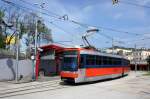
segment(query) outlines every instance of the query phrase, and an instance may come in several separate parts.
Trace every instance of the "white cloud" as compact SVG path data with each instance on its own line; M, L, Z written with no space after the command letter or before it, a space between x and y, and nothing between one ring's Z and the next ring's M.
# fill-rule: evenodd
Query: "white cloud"
M89 5L85 7L84 7L82 11L86 13L88 13L93 10L94 6L90 5Z
M128 21L130 23L128 23L129 25L136 22L143 22L143 24L146 24L147 22L148 17L146 16L148 15L145 10L147 10L146 9L120 3L119 5L115 6L113 6L111 2L99 2L94 4L90 4L85 6L80 7L73 5L66 6L65 4L59 2L59 0L49 0L51 1L46 0L45 2L47 2L45 8L60 15L68 14L69 18L76 20L80 22L92 24L91 22L96 20L97 22L97 24L101 25L101 23L98 23L98 21L100 22L102 17L104 17L105 21L105 23L109 25L114 25L115 27L115 23L113 23L113 24L109 21L115 21L119 19L119 22L123 24L124 24L124 21ZM70 39L74 40L74 42L78 43L82 42L76 38L78 37L75 37L77 32L85 32L81 30L78 25L75 25L66 23L59 23L57 22L56 24L63 28L63 29L68 31L72 36L73 34L72 38L71 36L63 36L67 34L59 33L57 32L64 32L56 28L52 28L53 30L54 39L59 40L57 39L67 40L65 39ZM149 27L145 27L139 24L136 25L138 26L132 27L133 26L126 28L122 28L123 26L124 25L118 26L119 31L120 30L131 31L139 33L140 32L146 32L150 30L150 28ZM142 2L144 0L141 0L142 3L146 4L149 3L145 0ZM124 40L133 39L133 35L132 37L128 36L129 37ZM108 33L111 35L109 36L114 36L113 33ZM80 36L83 34L81 33L77 35ZM77 29L79 30L74 30ZM48 17L47 19L49 19ZM116 23L117 24L118 21Z
M138 4L143 5L148 5L146 4L150 3L150 0L139 0L138 3Z
M114 19L116 19L116 20L121 18L122 17L122 13L117 13L114 15Z

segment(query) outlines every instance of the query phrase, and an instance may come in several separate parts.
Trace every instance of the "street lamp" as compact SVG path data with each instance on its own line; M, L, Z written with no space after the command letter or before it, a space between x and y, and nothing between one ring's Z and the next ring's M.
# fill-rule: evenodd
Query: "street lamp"
M42 15L41 14L45 4L43 1L42 3L38 4L40 3L34 3L34 5L38 6L39 10L40 8L39 12L39 16L41 22L42 21L41 18L42 20ZM38 46L40 46L40 41L41 43L40 37L40 33L38 33L37 36L38 36L37 38L38 42L37 40L38 43Z
M31 57L33 61L33 80L35 80L35 74L36 60L37 55L38 45L37 47L38 41L37 42L38 38L38 28L37 30L38 25L38 21L40 17L37 16L35 24L36 29L35 27L35 36L34 49L34 58L33 56ZM41 13L42 8L44 8L44 4L46 3L42 3L41 5L40 3L40 13ZM38 3L33 4L35 5L39 5ZM40 16L41 16L42 15L40 15ZM39 43L40 43L40 42L39 41ZM40 45L39 44L39 46L40 46Z

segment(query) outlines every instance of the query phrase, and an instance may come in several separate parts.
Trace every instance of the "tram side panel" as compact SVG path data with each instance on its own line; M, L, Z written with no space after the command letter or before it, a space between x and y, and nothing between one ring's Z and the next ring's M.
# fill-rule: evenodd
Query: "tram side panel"
M86 56L88 55L84 55L84 59L83 66L84 69L80 69L79 72L80 79L82 78L83 81L92 81L104 79L109 78L113 78L117 77L122 76L123 73L129 70L125 67L121 65L121 58L117 65L111 64L103 65L99 64L99 65L94 63L94 62L93 63L92 61L92 57L95 58L100 56L91 56L90 55L91 60L89 58L89 60L90 62L91 61L91 63L89 62L88 63L88 59L85 59L89 57L85 57ZM94 58L93 61L94 61L96 60ZM101 61L100 59L99 61ZM82 70L82 74L81 72Z

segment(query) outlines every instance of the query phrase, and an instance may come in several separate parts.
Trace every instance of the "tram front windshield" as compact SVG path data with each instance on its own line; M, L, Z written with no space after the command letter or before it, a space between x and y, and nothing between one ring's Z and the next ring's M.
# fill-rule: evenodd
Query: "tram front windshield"
M65 51L64 54L63 62L62 69L64 71L77 71L77 62L78 64L77 59L78 61L77 57L78 59L77 55L77 51Z

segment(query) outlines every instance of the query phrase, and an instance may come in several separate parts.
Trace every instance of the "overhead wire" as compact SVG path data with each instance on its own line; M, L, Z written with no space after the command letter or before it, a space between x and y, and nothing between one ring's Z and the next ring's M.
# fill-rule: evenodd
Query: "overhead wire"
M139 34L130 32L123 31L116 29L106 27L98 26L94 26L95 27L105 30L113 31L116 32L123 33L131 35L133 35L138 36L143 34ZM85 28L87 28L94 25L92 25L83 23L75 21L76 20L67 19L67 20L68 21L81 26ZM52 15L39 11L35 10L34 11L36 11L42 14L47 15L47 16L56 18L60 20L61 20L65 21L64 20L67 21L65 19L61 18L62 16L59 15L52 12L50 13L55 15L56 15L56 16L52 16ZM14 6L16 6L20 8L21 9L26 10L26 11L31 10L33 11L33 9L31 9L27 7L21 6L12 2L5 0L0 0L3 1ZM112 37L106 35L106 34L98 33L101 35L109 39L112 39ZM22 1L27 4L31 4L30 5L32 4L28 2L23 0L19 0ZM47 12L50 10L45 10ZM42 9L40 7L37 8ZM58 16L59 17L55 17L57 16ZM27 10L25 9L29 9Z
M139 4L127 1L120 0L117 2L126 4L139 7L146 8L150 9L150 6L144 5Z
M142 34L141 34L130 32L120 30L112 28L100 26L92 25L84 23L79 22L72 20L71 21L71 22L75 22L74 23L86 28L90 27L94 27L104 30L112 31L126 34L137 36L144 35Z
M70 32L65 30L65 29L59 26L52 21L51 22L47 22L49 23L57 28L65 33L70 35L72 37L78 38L76 39L82 38L78 36L79 37L75 36L72 36L74 35L70 34Z
M133 42L131 43L135 42L138 42L143 41L149 39L150 39L150 37L146 38L144 38L136 40L129 40L125 42L127 43L130 42L128 43Z
M45 9L42 9L42 10L49 12L52 14L56 15L56 16L53 16L55 18L59 19L59 20L68 21L81 26L81 27L87 28L91 26L97 27L97 28L103 29L103 30L109 30L109 31L119 32L119 33L129 34L129 35L139 36L139 35L143 35L144 34L132 33L132 32L122 31L122 30L114 29L114 28L103 27L103 26L94 26L94 25L86 24L86 23L82 23L68 18L66 20L65 18L62 18L63 16L61 16L51 11ZM24 0L20 0L20 1L23 1L24 3L29 4L30 6L33 6L34 5ZM52 15L50 15L46 13L40 12L38 11L39 13L42 13L42 14L52 17ZM41 9L40 7L36 6L36 8L38 8ZM58 17L55 17L58 16ZM3 0L2 0L3 1ZM4 1L5 1L5 0ZM35 7L35 6L34 7Z
M49 22L51 24L55 26L55 27L68 34L72 36L70 37L75 37L77 36L73 36L68 32L64 29L55 24L51 21L52 22ZM16 6L20 8L21 6L16 4L12 2L9 2L8 0L8 3L6 0L2 0L2 1L6 1L6 2L8 4L13 5L11 6ZM29 11L30 8L24 7L20 9L22 9L23 10L28 12L28 13L32 13L33 12L29 12ZM29 10L27 10L26 10L27 8ZM25 10L24 8L25 8L26 8ZM49 21L45 21L47 22ZM42 14L43 14L43 13L42 12Z
M61 16L57 14L46 9L39 7L41 6L36 6L33 4L24 0L20 0L20 1L29 5L35 8L37 8L47 12L59 17L61 17Z
M31 13L33 12L30 12L30 8L25 7L20 5L18 5L10 1L4 0L0 0L3 1L8 4L12 6L16 6L14 7L19 8L26 12ZM46 14L47 15L46 13L42 13L42 14ZM35 16L38 17L39 19L39 16ZM62 28L61 30L63 30L65 32ZM65 45L64 43L63 45ZM28 9L28 10L27 11L27 9ZM51 24L52 24L52 23L51 22ZM53 23L53 25L54 25L54 24ZM55 24L55 26L56 26L56 25ZM57 27L58 29L58 26ZM60 28L59 27L59 29L60 29ZM61 44L62 44L62 43L61 42Z

